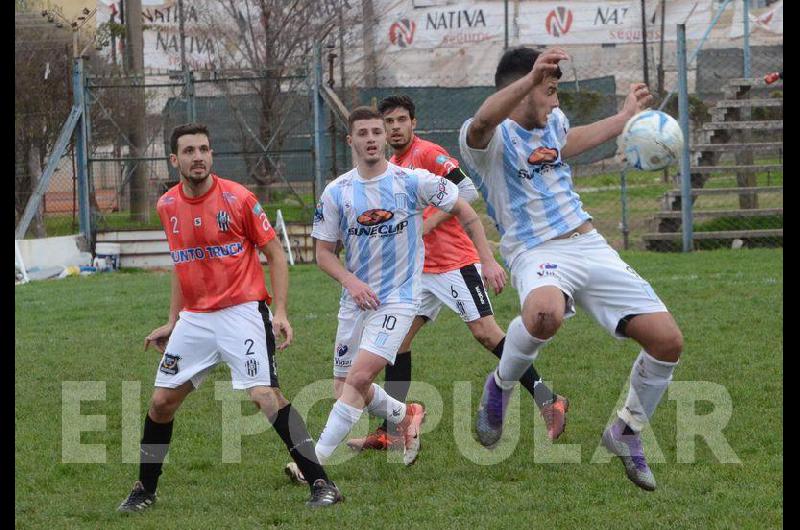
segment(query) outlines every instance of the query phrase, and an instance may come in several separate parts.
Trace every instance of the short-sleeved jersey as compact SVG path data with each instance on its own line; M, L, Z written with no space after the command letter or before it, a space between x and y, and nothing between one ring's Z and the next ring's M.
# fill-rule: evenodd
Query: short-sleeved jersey
M456 185L423 169L408 169L389 163L387 171L375 178L363 179L356 168L340 176L326 186L316 210L312 234L313 238L330 242L343 241L346 268L373 290L382 304L396 304L415 308L419 302L421 277L425 255L425 248L421 241L423 224L422 213L426 206L433 205L449 213L458 198L458 189ZM342 300L353 302L348 292L343 289Z
M501 235L501 252L508 266L522 252L576 228L592 217L583 210L579 195L574 191L570 167L562 160L561 151L566 142L569 123L562 111L556 108L549 116L547 127L528 131L511 119L507 119L497 126L489 145L484 149L475 149L468 146L466 140L467 131L472 119L467 120L461 127L459 142L463 161L487 203L488 214L493 218Z
M182 291L185 310L193 312L210 312L247 302L266 300L267 305L271 302L265 283L263 270L258 257L258 249L275 237L275 233L256 197L243 186L212 174L213 182L211 189L203 195L195 198L186 196L180 183L162 195L157 204L157 210L166 233L171 255Z
M433 230L423 237L425 249L424 273L440 273L447 272L480 262L479 256L472 242L463 229L457 218L450 218L439 225ZM458 160L450 156L445 149L438 145L415 135L407 151L399 156L393 155L389 162L408 168L421 168L443 177L459 166ZM430 205L422 214L425 220L437 209Z

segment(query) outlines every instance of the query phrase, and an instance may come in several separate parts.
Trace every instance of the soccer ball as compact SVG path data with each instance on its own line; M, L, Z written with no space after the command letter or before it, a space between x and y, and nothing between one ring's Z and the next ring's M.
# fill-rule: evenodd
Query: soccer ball
M684 142L682 131L677 121L666 113L655 110L645 110L632 117L626 124L622 133L622 144L624 156L629 166L637 169L648 170L655 170L664 168L676 162L680 156Z

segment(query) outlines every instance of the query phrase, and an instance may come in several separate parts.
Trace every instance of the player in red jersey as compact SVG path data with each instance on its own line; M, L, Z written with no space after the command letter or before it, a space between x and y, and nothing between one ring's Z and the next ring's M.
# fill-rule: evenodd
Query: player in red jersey
M180 172L180 182L158 200L157 210L166 233L174 266L168 323L152 331L145 340L145 350L150 344L162 354L142 438L139 477L128 497L119 506L118 511L133 512L145 510L155 502L158 479L170 444L175 413L191 391L198 387L210 370L221 361L230 367L233 388L244 390L265 415L285 444L291 456L311 484L311 497L307 504L314 507L335 504L343 498L316 458L314 444L301 417L283 395L278 386L275 358L275 335L283 336L280 351L292 343L292 329L287 317L288 269L282 247L256 197L243 186L211 173L212 159L208 130L205 125L195 123L178 126L172 131L170 164ZM258 256L259 249L268 259L275 310L274 317L268 306L271 302Z
M501 357L506 335L496 322L488 296L481 277L480 260L474 247L456 218L434 208L428 208L424 213L424 236L425 254L422 302L416 318L397 355L394 365L386 365L385 376L387 393L400 401L404 401L409 390L411 378L411 344L415 335L427 321L435 319L443 304L459 314L477 341L496 356ZM458 160L450 156L445 149L414 134L416 123L414 102L408 96L395 95L383 99L377 106L384 118L390 145L395 153L389 161L402 167L423 168L458 184L460 196L470 200L477 196L469 178L462 172ZM567 399L552 392L542 381L533 366L519 380L533 397L547 426L549 437L554 440L563 432L569 403ZM389 431L385 423L365 438L352 439L347 443L352 449L383 449L402 443L402 438Z

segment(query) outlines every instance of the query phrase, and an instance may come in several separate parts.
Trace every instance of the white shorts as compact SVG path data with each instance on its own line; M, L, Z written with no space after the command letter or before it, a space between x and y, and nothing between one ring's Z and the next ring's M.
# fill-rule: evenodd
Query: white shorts
M277 372L275 361L275 341L271 323L271 312L264 301L244 303L213 312L205 313L182 311L169 340L157 372L155 383L156 387L176 388L190 380L196 389L214 366L223 361L230 367L233 389L245 389L257 386L278 387Z
M473 264L451 271L440 273L423 273L422 278L421 301L418 315L434 321L444 304L461 316L463 321L470 322L494 313L482 279L480 264Z
M413 307L392 305L381 306L376 310L362 310L350 302L343 302L339 310L336 340L333 356L335 377L346 377L359 350L363 349L384 358L393 365L399 348L408 332L418 309Z
M575 302L586 311L611 334L619 339L626 336L617 331L621 320L628 315L667 312L666 307L649 284L621 259L619 255L595 229L586 233L566 239L548 241L519 255L512 264L511 271L513 284L519 295L521 305L532 290L545 286L556 286L568 296L565 318L575 315Z

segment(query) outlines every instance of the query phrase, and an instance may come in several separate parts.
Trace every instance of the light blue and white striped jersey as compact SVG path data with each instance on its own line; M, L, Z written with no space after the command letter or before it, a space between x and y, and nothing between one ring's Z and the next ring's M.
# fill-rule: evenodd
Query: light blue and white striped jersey
M507 119L498 125L488 146L484 149L473 149L466 144L467 129L472 119L467 120L461 127L459 141L463 161L476 186L487 202L489 214L495 222L501 235L500 251L509 268L520 253L576 228L592 217L583 208L578 194L574 191L570 167L561 159L561 150L565 144L569 123L562 111L557 108L549 115L547 127L528 131L511 119Z
M422 169L408 169L389 163L387 171L376 178L363 179L355 168L327 184L316 210L311 237L330 242L342 241L345 249L345 266L376 293L381 304L397 304L417 307L424 260L424 247L422 239L423 221L422 214L427 205L434 205L449 213L458 198L458 187L448 180ZM353 301L348 292L343 288L342 300Z

